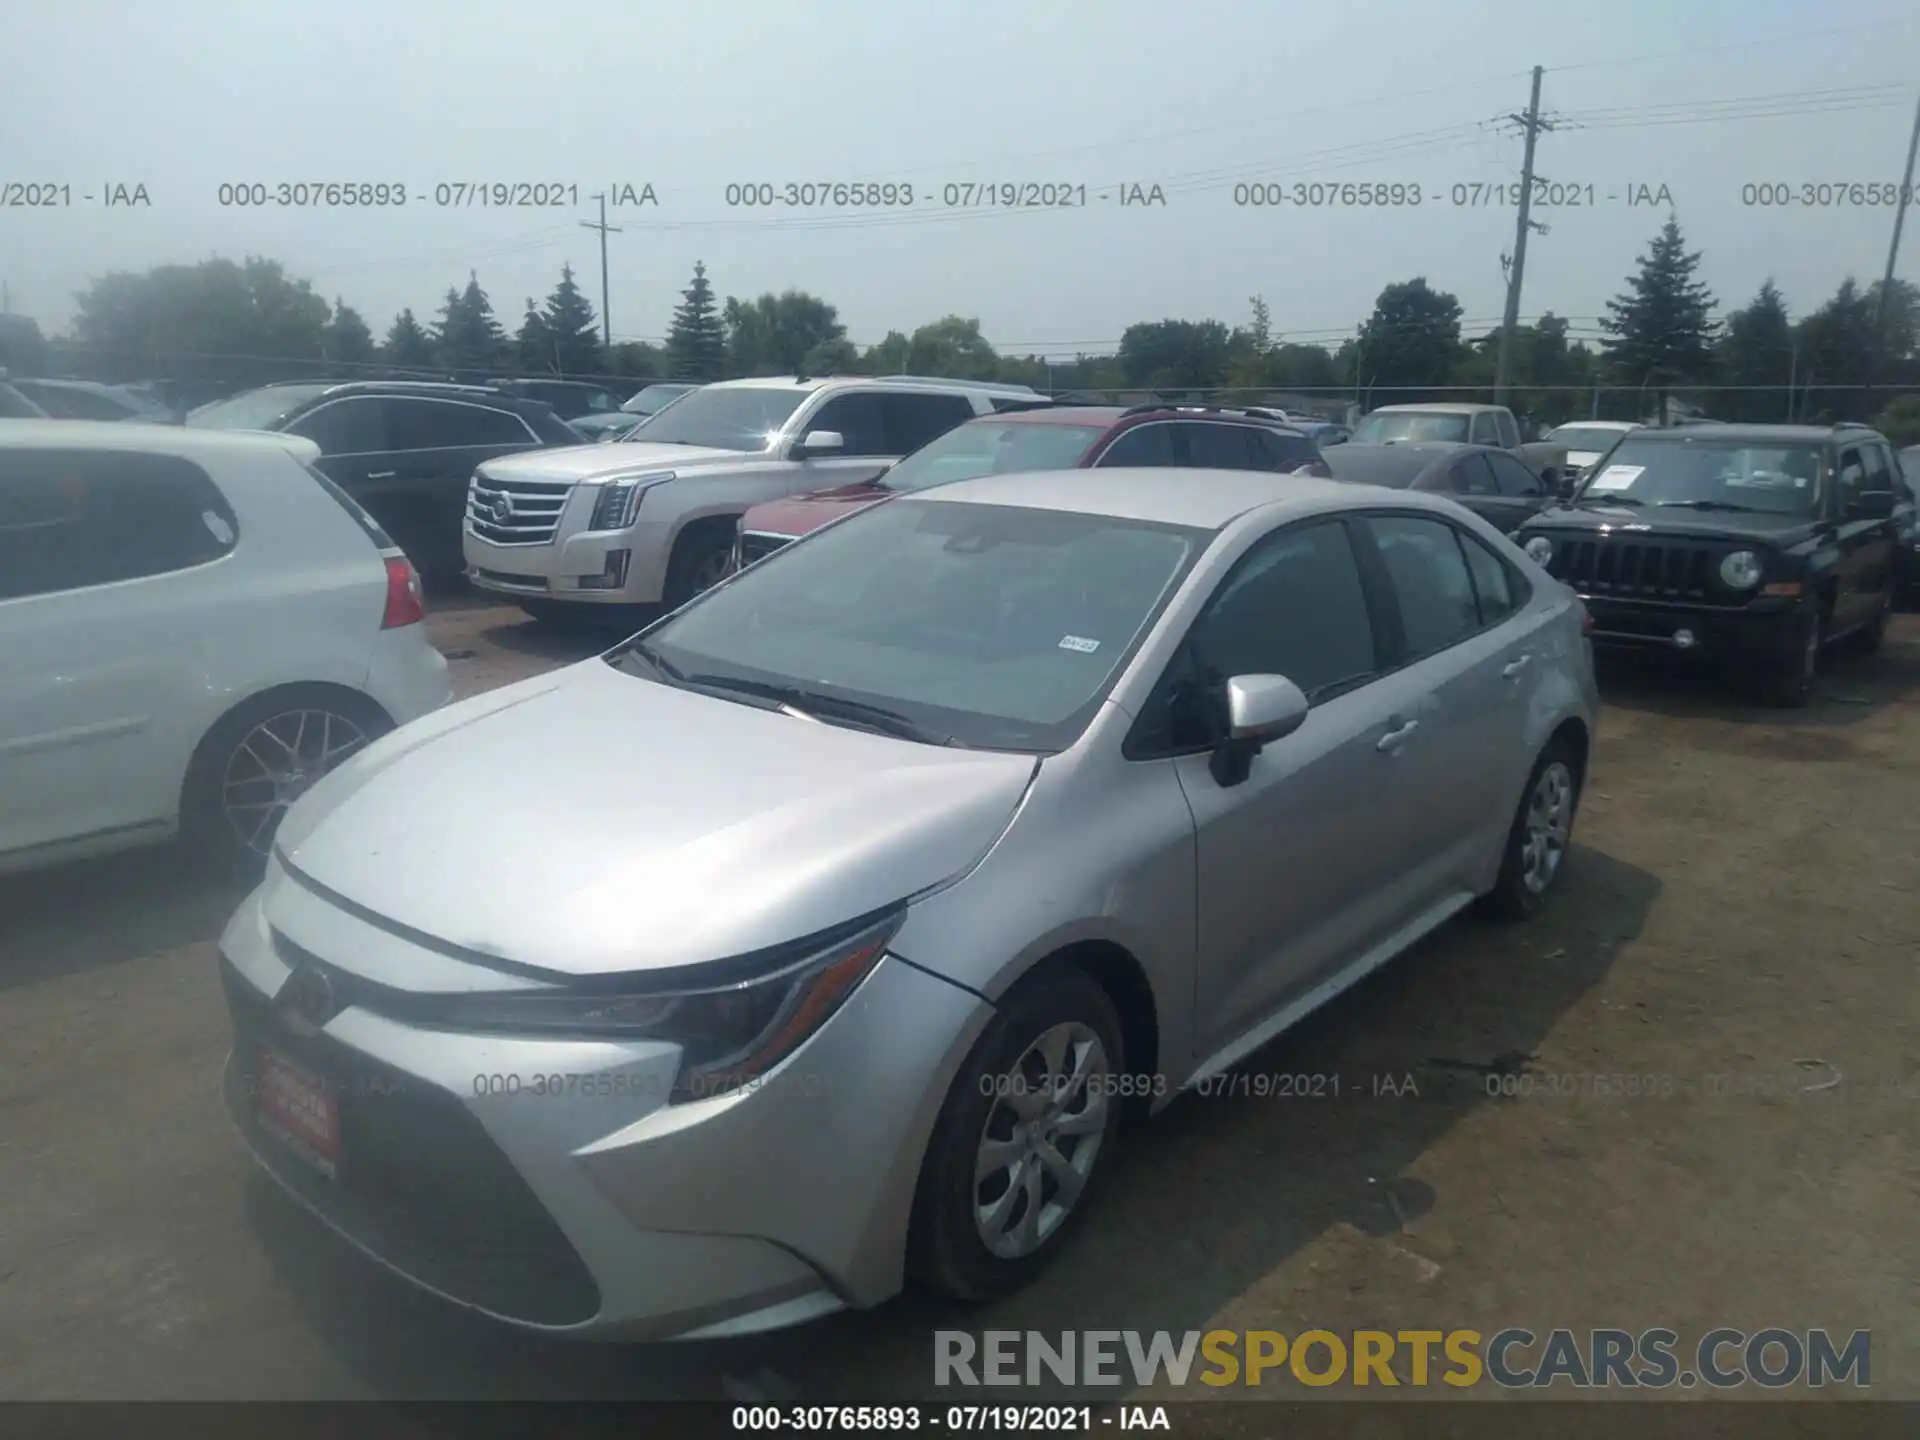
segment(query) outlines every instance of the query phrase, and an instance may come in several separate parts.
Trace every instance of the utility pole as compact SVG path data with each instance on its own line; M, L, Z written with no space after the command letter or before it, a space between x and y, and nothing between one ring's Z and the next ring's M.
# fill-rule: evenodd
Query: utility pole
M1526 115L1508 117L1524 129L1525 137L1516 236L1503 320L1497 353L1494 400L1496 404L1504 403L1509 373L1513 335L1517 326L1528 236L1533 227L1530 217L1530 203L1536 141L1540 131L1554 128L1552 124L1541 119L1539 111L1543 67L1535 66L1532 72L1530 104Z
M1884 364L1887 346L1886 327L1890 312L1891 294L1906 208L1913 198L1912 192L1916 155L1920 148L1920 100L1917 100L1901 189L1896 198L1894 225L1875 319L1875 351L1878 369Z
M620 232L620 227L609 226L606 220L606 195L602 192L596 196L599 203L599 221L579 222L585 227L599 231L602 300L601 313L603 325L603 345L610 354L611 346L607 243L607 234Z

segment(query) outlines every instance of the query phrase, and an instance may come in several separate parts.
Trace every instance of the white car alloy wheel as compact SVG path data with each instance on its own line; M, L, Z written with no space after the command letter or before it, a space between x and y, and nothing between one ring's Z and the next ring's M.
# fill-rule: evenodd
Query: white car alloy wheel
M237 841L248 850L264 856L270 850L275 833L288 808L317 781L367 744L372 737L355 720L331 710L302 708L284 711L253 726L229 755L222 778L221 808Z

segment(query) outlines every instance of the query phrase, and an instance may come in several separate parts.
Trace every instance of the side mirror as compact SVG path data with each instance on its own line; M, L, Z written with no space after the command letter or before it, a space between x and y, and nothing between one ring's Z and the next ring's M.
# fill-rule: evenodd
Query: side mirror
M1248 775L1252 759L1267 745L1291 735L1305 722L1311 705L1296 683L1280 675L1252 674L1230 678L1226 684L1227 736L1214 750L1210 768L1215 780L1224 787L1241 783Z
M1870 520L1886 519L1892 517L1894 496L1891 491L1865 491L1857 497L1852 508L1852 513L1855 518Z
M840 432L824 431L811 431L806 434L795 450L795 458L804 459L841 452L845 446L844 436Z

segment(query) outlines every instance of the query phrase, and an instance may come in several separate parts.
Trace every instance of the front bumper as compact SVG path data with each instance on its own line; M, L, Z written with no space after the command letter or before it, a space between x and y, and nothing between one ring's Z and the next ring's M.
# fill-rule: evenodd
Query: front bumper
M275 999L314 941L315 896L285 909L300 942L267 928L273 879L242 906L221 940L221 970L235 1033L223 1094L252 1154L287 1192L366 1255L425 1290L518 1328L602 1339L712 1338L767 1329L886 1299L901 1287L906 1229L921 1155L952 1074L989 1013L978 997L888 956L821 1031L753 1090L691 1104L663 1104L678 1063L677 1047L656 1042L553 1040L431 1031L351 1005L317 1031L285 1017ZM258 1122L253 1081L262 1047L319 1076L337 1104L341 1150L336 1178L328 1178ZM334 954L395 956L396 937L335 910ZM420 972L444 985L451 960L423 952Z
M503 545L485 539L468 528L463 530L463 554L468 580L478 588L499 594L591 605L654 604L661 600L672 537L669 525L641 522L620 531L582 531L569 534L564 523L555 539L544 544Z
M1593 618L1592 642L1597 649L1655 651L1686 655L1708 661L1767 663L1789 658L1797 653L1799 604L1791 600L1757 600L1745 608L1699 606L1653 601L1636 601L1584 595L1580 598Z

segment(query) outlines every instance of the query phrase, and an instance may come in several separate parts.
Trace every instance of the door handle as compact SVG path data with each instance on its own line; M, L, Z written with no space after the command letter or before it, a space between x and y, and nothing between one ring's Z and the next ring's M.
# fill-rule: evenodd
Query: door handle
M1418 721L1408 720L1380 737L1376 745L1376 750L1384 753L1398 750L1418 727Z
M1509 680L1519 678L1530 662L1532 656L1528 654L1519 657L1504 667L1501 673L1503 677Z
M364 478L371 480L380 480L393 478L397 475L397 471L390 470L379 472L368 472Z

